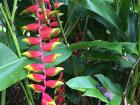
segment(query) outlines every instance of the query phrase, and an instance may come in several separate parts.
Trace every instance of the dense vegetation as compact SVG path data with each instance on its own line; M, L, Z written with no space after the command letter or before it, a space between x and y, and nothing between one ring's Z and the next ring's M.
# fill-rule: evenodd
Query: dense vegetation
M42 105L140 105L140 16L140 0L0 0L0 101L1 105L40 105L42 100ZM31 64L41 64L41 66L28 67ZM64 4L62 5L55 5L59 2ZM34 6L30 9L27 7ZM34 92L30 89L36 90ZM52 72L46 71L51 70ZM48 11L50 12L43 12Z

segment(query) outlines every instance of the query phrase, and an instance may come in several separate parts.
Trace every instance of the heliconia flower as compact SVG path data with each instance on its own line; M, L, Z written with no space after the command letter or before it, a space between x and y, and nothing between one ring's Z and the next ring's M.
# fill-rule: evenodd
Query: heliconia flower
M45 88L41 85L37 84L29 84L31 85L27 85L36 92L40 93L40 92L44 91Z
M45 78L45 76L41 74L28 74L26 77L34 81L39 82L43 81Z
M35 45L40 43L40 39L38 38L33 37L30 37L22 39L22 41L28 44Z
M61 39L59 38L54 38L50 40L48 41L50 42L57 42Z
M61 44L61 42L50 42L43 45L43 50L46 51L51 51L57 46Z
M24 68L29 71L38 72L44 71L43 70L43 65L41 64L30 64L24 67Z
M56 75L60 72L64 70L62 67L52 67L54 68L50 68L46 69L46 76L47 76L51 77Z
M25 26L24 26L21 28L23 32L23 34L27 31L34 31L38 29L39 25L37 24L31 23L33 24L29 24Z
M56 105L54 101L47 93L43 93L42 102L42 104L40 105Z
M20 15L27 13L31 13L36 12L37 8L36 5L31 5L33 6L30 6L21 12Z
M58 53L59 54L51 54L44 57L44 62L46 63L50 63L55 62L56 59L60 56L62 55Z
M44 31L43 29L41 34L43 39L48 39L52 37L54 37L60 34L61 31L60 28L49 28L45 30Z
M21 54L29 58L36 58L41 56L41 52L39 51L27 51Z
M56 9L63 5L65 3L56 2L55 1L54 6Z
M50 80L46 81L45 85L50 88L55 88L64 84L62 81L54 80Z

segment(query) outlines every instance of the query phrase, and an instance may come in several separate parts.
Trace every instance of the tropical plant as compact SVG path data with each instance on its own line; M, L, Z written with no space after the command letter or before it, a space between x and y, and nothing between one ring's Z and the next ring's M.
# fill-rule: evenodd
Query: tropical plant
M140 105L140 35L140 30L139 26L140 18L140 0L0 0L0 55L0 89L1 93L0 98L1 105L40 105L41 102L44 105L118 105ZM35 92L29 89L32 88Z

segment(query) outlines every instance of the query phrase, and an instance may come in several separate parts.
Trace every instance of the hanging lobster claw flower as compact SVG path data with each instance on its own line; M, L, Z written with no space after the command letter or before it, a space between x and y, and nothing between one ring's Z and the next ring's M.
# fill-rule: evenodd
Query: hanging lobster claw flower
M36 31L38 29L39 25L37 24L31 23L33 24L29 24L25 26L24 26L21 28L23 32L23 34L27 31Z
M37 8L36 5L31 5L33 6L30 6L21 12L20 15L28 13L32 13L36 12Z
M42 102L42 104L40 105L56 105L54 101L47 93L43 93Z
M24 68L29 71L38 72L44 71L43 70L43 65L41 64L30 64L24 67Z
M57 38L52 38L54 39L49 40L49 42L57 42L61 39Z
M57 46L61 44L61 42L50 42L43 45L43 50L46 51L51 51Z
M41 74L28 74L26 77L34 81L39 82L43 81L45 78L45 76Z
M65 3L56 2L55 1L54 6L56 9L63 5Z
M35 45L39 44L40 43L40 39L38 38L33 37L30 37L22 39L22 41L28 44Z
M64 84L62 81L54 80L50 80L46 81L45 85L50 88L55 88Z
M43 39L48 39L52 37L54 37L60 34L61 31L60 28L49 28L45 30L44 31L43 29L41 34Z
M23 55L29 58L36 58L41 56L41 52L39 51L27 51L22 54Z
M29 87L34 90L34 91L39 93L43 91L44 91L45 88L41 85L37 84L31 84L27 86Z
M50 68L46 69L46 76L47 76L51 77L56 75L60 72L64 70L64 68L60 67L52 67L54 68Z
M46 63L50 63L55 62L56 59L60 56L62 55L58 53L59 54L51 54L44 57L44 62Z

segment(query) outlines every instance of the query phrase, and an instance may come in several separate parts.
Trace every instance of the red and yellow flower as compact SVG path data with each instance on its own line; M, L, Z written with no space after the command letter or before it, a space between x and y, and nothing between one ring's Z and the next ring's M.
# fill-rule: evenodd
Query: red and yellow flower
M22 39L22 41L28 44L35 45L39 44L40 43L40 39L35 37L30 37Z
M43 80L47 77L41 74L28 74L26 77L34 81L39 82L43 81Z
M41 52L39 51L27 51L21 54L29 58L36 58L41 56Z
M38 72L42 72L43 70L43 65L41 64L29 64L24 67L24 68L29 71Z
M64 84L62 81L56 80L50 80L46 81L45 85L50 88L55 88Z
M55 62L56 59L60 56L62 55L58 53L59 54L51 54L44 57L44 62L46 63L50 63Z
M31 84L27 86L29 87L34 90L34 91L39 93L44 91L45 88L41 85L37 84Z
M52 67L54 68L50 68L46 69L46 76L47 76L51 77L56 75L60 72L64 70L64 68L60 67Z

